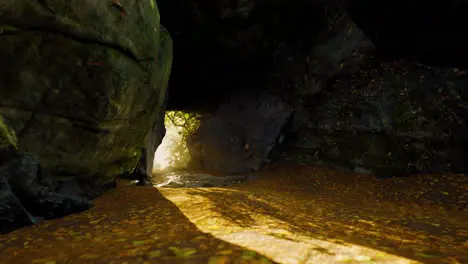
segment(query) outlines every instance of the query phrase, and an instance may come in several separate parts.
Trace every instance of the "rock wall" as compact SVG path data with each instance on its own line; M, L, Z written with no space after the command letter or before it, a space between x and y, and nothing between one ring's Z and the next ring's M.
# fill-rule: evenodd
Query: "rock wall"
M19 151L35 156L44 167L57 177L73 177L78 179L90 194L98 190L97 186L105 186L112 183L117 175L131 170L136 166L145 145L145 139L162 109L172 62L172 41L167 31L160 25L158 8L154 0L143 1L129 0L120 2L104 1L56 1L5 0L0 6L0 64L2 68L0 75L0 113L5 117L5 121L17 134Z
M357 73L337 80L321 93L315 106L309 108L311 116L306 125L299 130L297 140L290 145L290 151L283 154L286 159L335 167L340 169L370 173L384 177L399 176L412 173L429 172L443 172L468 173L468 125L466 121L468 114L468 93L466 89L468 82L468 71L463 69L433 67L402 61L395 61L391 63L369 60L362 65Z

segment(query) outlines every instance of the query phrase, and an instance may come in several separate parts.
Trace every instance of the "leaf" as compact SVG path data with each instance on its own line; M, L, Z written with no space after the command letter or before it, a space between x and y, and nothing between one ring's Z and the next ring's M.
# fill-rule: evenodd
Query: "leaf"
M428 254L421 252L417 252L416 255L421 257L428 258L436 258L437 256L429 254Z
M141 245L145 244L145 241L132 241L132 245L135 246Z
M183 258L189 257L197 252L196 251L196 250L192 248L182 248L182 249L172 246L168 248L178 257L185 257Z
M198 236L192 239L192 241L195 241L193 242L207 239L205 236Z

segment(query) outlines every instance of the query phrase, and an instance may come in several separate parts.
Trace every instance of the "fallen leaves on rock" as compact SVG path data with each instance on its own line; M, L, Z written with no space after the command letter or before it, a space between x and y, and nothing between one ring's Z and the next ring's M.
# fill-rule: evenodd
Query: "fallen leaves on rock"
M130 186L120 181L118 188L107 193L94 201L95 206L89 210L82 213L68 216L61 219L46 221L0 236L0 263L5 264L33 263L38 264L85 263L223 263L222 259L227 258L230 263L259 263L264 260L260 254L253 259L245 260L244 256L245 248L227 243L201 231L183 215L177 207L162 196L156 188ZM229 254L217 254L218 248L229 250Z
M173 202L183 211L185 215L203 231L211 233L230 242L249 247L279 263L468 263L468 212L466 207L467 195L465 188L468 178L463 175L420 175L402 178L377 179L373 176L339 172L308 166L290 166L257 173L260 180L227 188L191 189L161 189L162 194ZM262 240L265 246L253 241L246 242L249 237L241 234L247 230L258 234L256 240ZM295 250L301 257L293 260L283 257ZM280 243L276 248L273 243ZM238 237L229 234L240 234Z
M401 178L378 180L371 176L343 173L307 166L285 166L260 173L258 180L224 188L200 188L158 189L151 187L136 187L119 182L118 188L107 193L94 201L95 206L87 211L60 219L46 221L0 236L0 263L23 263L47 264L78 263L196 263L220 264L277 263L468 263L467 178L461 175L424 175ZM407 262L394 262L398 258L403 258Z

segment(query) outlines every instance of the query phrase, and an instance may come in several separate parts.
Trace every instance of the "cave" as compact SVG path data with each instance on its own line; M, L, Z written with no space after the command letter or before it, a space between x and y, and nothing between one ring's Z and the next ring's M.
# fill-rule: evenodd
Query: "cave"
M206 136L197 143L209 145L213 158L231 152L230 160L240 159L245 145L255 141L251 155L268 161L270 153L267 149L275 141L259 143L258 138L279 138L280 134L287 135L286 142L275 150L275 161L290 161L330 167L341 170L365 172L383 177L396 177L421 173L436 173L447 172L466 173L467 155L466 139L462 136L467 130L464 120L467 113L464 106L466 74L462 69L468 66L466 21L467 4L459 1L427 4L422 9L419 3L404 4L388 1L376 3L369 1L299 1L292 3L282 1L246 3L242 2L235 8L222 1L203 3L195 1L164 1L159 1L162 22L172 35L176 51L169 86L168 110L193 111L215 116L200 125ZM228 168L236 165L219 161L206 167L226 173L241 173L265 167L266 163L256 162L249 168ZM180 17L164 16L176 10L183 10ZM230 145L221 141L229 141L229 137L237 138L238 143ZM264 128L273 122L279 122L278 128ZM283 117L274 108L284 106ZM454 83L453 88L443 87L446 82ZM219 138L217 143L211 142L208 138ZM224 126L227 132L214 131ZM268 103L273 96L279 101ZM277 118L266 119L267 114ZM430 132L422 127L432 127ZM263 134L267 130L274 135ZM284 126L289 129L280 133Z
M0 98L0 263L207 263L211 264L236 263L467 263L468 112L468 2L461 0L427 2L332 0L148 0L70 1L48 0L39 1L11 0L0 6Z

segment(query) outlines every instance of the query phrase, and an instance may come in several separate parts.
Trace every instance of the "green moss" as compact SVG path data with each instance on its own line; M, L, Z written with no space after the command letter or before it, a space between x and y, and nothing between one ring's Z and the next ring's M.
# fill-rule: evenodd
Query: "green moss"
M17 145L17 138L15 133L5 122L3 118L3 117L0 116L0 148L3 148L9 145L13 145L16 149Z

